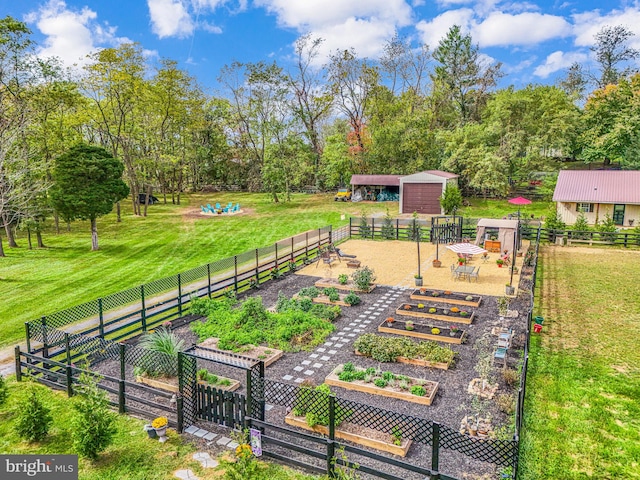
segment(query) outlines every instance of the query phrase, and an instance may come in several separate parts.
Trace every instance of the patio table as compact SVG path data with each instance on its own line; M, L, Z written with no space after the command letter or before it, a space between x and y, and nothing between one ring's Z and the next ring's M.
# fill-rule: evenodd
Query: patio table
M465 278L475 270L475 266L469 266L461 265L463 266L458 266L454 271L458 274L458 278L464 279Z

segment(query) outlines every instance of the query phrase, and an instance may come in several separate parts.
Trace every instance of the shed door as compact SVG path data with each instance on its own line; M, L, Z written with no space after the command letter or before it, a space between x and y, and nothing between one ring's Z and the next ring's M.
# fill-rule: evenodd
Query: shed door
M441 210L439 199L442 194L442 183L403 183L403 213L411 213L415 212L423 214L440 214Z

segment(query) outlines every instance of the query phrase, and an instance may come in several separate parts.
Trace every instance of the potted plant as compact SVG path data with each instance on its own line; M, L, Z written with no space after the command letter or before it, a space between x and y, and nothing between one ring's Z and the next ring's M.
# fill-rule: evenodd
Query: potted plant
M289 271L293 272L294 271L297 269L296 261L292 259L290 259L288 265Z
M153 420L151 425L155 430L156 433L159 438L160 442L166 442L166 432L168 424L168 419L165 417L158 417Z
M466 258L462 257L458 257L458 264L461 266L466 264L467 260Z
M432 262L433 267L436 268L440 268L442 263L439 259L434 259Z
M346 274L342 274L338 275L338 281L340 285L346 285L348 282L348 275Z
M450 332L450 336L455 337L459 331L460 329L459 327L455 325L451 325L449 328Z
M423 284L423 279L421 275L420 274L416 274L415 276L414 274L415 284L417 286L422 286Z
M405 324L405 329L409 331L412 331L414 328L414 322L412 321L407 321Z
M496 260L496 264L497 264L499 268L503 268L502 267L504 263L504 260L500 258Z
M515 291L515 287L510 285L508 282L505 286L505 294L508 295L514 295Z

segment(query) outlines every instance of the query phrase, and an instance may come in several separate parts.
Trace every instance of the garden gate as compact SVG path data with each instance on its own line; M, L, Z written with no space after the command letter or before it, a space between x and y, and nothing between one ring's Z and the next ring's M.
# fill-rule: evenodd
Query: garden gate
M431 218L430 241L432 243L446 244L455 243L462 239L462 232L463 216L435 216Z

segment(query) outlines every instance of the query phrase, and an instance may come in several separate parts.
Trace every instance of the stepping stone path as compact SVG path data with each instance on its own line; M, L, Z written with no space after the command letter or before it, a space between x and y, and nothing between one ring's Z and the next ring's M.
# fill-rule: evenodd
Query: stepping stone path
M193 459L201 463L203 468L214 468L218 466L219 462L211 457L209 453L205 452L198 452L193 455Z
M323 368L329 373L335 366L327 364L342 348L346 347L360 335L376 327L380 320L379 316L392 305L397 302L398 298L406 289L402 287L392 287L390 291L383 294L362 314L338 332L334 332L323 345L317 348L314 352L309 354L308 359L302 360L299 365L295 366L292 373L283 375L282 380L289 382L302 383L307 378Z
M184 469L180 470L177 470L174 474L175 477L184 480L199 480L199 477L196 476L192 470L188 469Z

